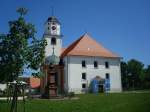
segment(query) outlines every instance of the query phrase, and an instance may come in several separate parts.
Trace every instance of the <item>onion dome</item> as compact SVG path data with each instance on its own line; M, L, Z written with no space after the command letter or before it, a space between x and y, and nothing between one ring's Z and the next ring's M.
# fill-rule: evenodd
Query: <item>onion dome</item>
M52 55L48 57L47 57L45 61L45 64L48 65L58 65L60 60L59 57L56 56L56 55Z
M52 55L47 57L45 61L45 64L48 65L58 65L60 61L60 58L54 54L54 49L53 47L53 51Z

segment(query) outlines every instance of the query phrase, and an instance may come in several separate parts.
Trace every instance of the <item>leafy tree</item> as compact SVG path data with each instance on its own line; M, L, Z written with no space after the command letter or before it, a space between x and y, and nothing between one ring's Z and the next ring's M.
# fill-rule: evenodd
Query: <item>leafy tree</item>
M34 25L25 21L24 16L27 12L28 11L24 8L20 8L16 11L20 13L20 17L16 20L12 21L9 22L9 33L7 34L0 35L0 82L4 82L16 80L18 77L18 76L23 74L24 67L33 69L35 70L38 70L42 64L44 60L44 51L46 43L46 42L44 39L38 40L35 36L36 31L35 30Z
M150 65L147 66L147 68L144 68L144 64L141 62L137 60L133 59L129 60L126 64L126 62L121 62L121 73L122 83L123 89L132 89L130 88L135 89L150 89Z
M132 60L128 61L128 72L130 77L129 80L129 84L133 86L131 87L139 87L141 83L140 75L142 74L144 65L143 63L134 59L130 59Z
M128 67L126 62L122 61L121 64L121 73L122 85L124 89L127 89L128 87Z
M150 65L148 65L148 67L146 69L146 75L147 73L146 78L149 82L150 80Z
M144 88L149 88L150 90L150 65L148 65L148 66L145 70L144 81L143 79Z

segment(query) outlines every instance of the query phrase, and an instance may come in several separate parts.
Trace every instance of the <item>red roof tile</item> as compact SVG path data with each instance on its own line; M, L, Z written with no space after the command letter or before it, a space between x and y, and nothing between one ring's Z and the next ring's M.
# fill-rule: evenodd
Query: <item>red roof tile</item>
M30 77L30 84L31 88L36 88L40 87L40 79L38 78Z
M65 48L61 48L61 54L67 49Z
M86 34L82 36L77 40L73 43L67 48L62 53L61 57L70 56L93 56L108 57L115 58L119 58L119 56L113 53L105 48L100 44L98 43L87 34Z

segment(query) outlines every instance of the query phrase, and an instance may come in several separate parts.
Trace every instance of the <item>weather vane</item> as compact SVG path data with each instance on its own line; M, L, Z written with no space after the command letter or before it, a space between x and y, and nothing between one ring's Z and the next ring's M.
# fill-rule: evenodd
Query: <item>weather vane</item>
M18 8L17 11L21 16L22 17L27 14L28 10L26 8L20 7L22 8Z

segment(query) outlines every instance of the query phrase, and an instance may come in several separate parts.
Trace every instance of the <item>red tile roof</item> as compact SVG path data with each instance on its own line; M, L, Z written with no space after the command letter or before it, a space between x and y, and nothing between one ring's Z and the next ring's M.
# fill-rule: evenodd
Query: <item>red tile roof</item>
M61 53L63 53L66 49L67 48L61 48Z
M40 87L40 79L39 78L31 77L30 78L30 84L31 88L34 88L32 89Z
M82 36L68 47L68 48L65 49L63 53L62 51L61 57L70 56L93 56L108 57L115 58L119 58L119 56L113 53L107 49L102 46L102 45L98 43L87 34L85 34Z

